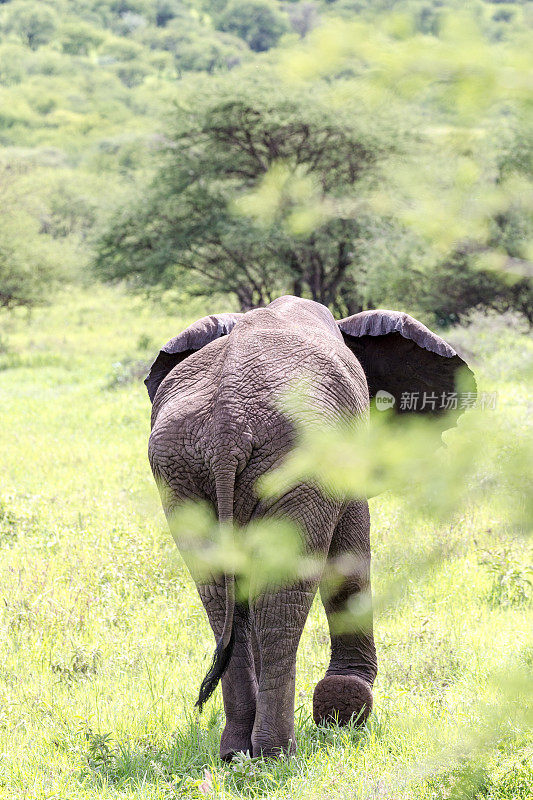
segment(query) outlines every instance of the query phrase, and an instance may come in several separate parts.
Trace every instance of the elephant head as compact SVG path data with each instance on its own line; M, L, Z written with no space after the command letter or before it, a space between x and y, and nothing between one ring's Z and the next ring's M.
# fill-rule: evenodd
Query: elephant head
M440 414L446 411L461 411L457 396L459 387L468 396L465 405L471 405L475 402L476 384L472 372L451 345L406 312L378 309L358 313L335 322L345 343L357 358L365 373L370 398L380 398L383 404L388 403L398 413ZM201 318L167 343L158 354L145 381L150 399L153 403L159 385L172 369L189 355L215 340L230 334L238 320L246 315L240 313L222 313ZM282 296L273 305L289 299ZM324 307L314 304L325 311Z

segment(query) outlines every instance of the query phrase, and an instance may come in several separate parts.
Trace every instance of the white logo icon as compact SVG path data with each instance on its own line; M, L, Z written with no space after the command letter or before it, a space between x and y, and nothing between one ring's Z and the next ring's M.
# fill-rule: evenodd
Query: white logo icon
M375 400L375 405L378 410L383 411L394 407L396 400L394 396L388 392L384 390L380 390L376 393Z

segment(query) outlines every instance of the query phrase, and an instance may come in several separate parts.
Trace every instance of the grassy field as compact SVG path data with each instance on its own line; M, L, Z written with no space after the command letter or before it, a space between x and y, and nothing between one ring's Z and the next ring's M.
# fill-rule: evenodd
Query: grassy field
M378 607L375 625L380 670L375 691L375 711L365 728L318 730L311 721L311 695L329 660L327 630L321 605L315 601L299 650L296 708L299 755L276 762L242 759L224 766L217 757L223 715L219 690L198 722L192 705L212 652L212 638L199 598L168 533L146 456L150 404L139 376L158 346L207 310L200 307L162 308L109 288L60 297L52 307L6 319L0 343L1 454L0 527L1 634L0 641L0 797L37 799L218 797L347 798L389 799L479 798L524 800L533 797L532 741L521 715L528 698L521 697L500 711L496 674L513 658L532 667L531 573L526 572L528 553L489 506L471 506L452 523L437 527L406 512L401 499L385 495L372 501L373 585L378 598L392 576L406 575L396 602ZM524 350L533 348L515 326L489 320L453 334L473 356L482 388L499 391L499 409L508 407L519 428L529 404L522 383ZM428 550L436 538L446 543L449 556L418 578L409 573L409 561Z

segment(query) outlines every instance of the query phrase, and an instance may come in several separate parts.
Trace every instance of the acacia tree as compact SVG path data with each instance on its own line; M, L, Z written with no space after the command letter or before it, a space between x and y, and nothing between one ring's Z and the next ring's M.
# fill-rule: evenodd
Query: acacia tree
M163 155L163 163L150 188L134 206L120 211L98 242L96 268L106 279L130 279L142 286L192 284L205 293L234 292L242 309L268 302L274 296L287 291L351 310L361 306L360 284L353 279L361 265L357 263L358 242L374 235L378 221L367 213L353 214L353 207L347 210L347 198L360 200L368 188L383 178L383 162L396 145L391 134L375 125L364 124L360 115L330 107L309 94L253 85L244 88L231 81L222 92L220 82L206 99L196 99L194 108L179 109ZM268 194L268 180L281 166L285 179L273 214L252 202L255 193ZM311 192L317 209L312 225L293 224L300 204L308 204ZM238 213L236 207L245 212L249 204L256 209L252 214Z

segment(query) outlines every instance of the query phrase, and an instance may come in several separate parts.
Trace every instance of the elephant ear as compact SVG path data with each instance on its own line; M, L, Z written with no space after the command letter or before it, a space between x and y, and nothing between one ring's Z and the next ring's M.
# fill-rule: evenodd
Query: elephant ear
M151 367L149 373L144 382L147 388L150 399L153 403L159 385L174 367L190 355L216 339L229 334L237 322L243 315L239 313L222 313L222 314L206 316L198 320L164 345Z
M366 376L371 398L376 398L376 406L381 409L393 406L397 413L407 413L440 414L454 411L457 417L465 408L474 405L476 398L476 384L473 374L464 361L448 343L417 320L405 313L387 310L372 310L362 312L341 320L337 323L345 342L360 362Z

